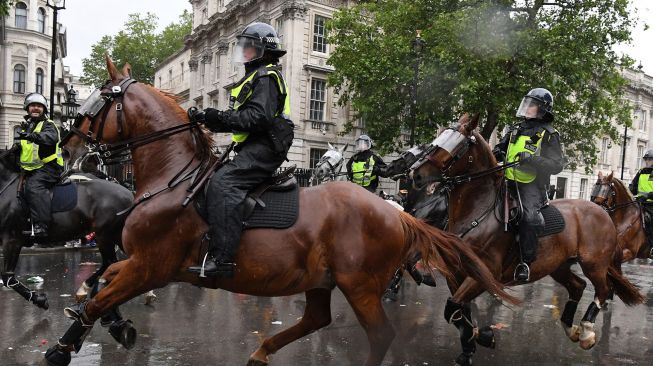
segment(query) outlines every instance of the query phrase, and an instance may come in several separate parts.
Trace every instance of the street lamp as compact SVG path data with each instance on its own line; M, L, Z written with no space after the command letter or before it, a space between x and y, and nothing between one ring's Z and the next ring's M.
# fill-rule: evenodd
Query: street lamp
M54 94L55 72L55 68L57 49L57 24L58 10L65 9L65 0L52 0L52 5L50 0L47 0L46 6L53 9L53 22L52 45L51 56L50 79L50 108L53 109L54 107Z
M411 95L410 118L411 118L410 125L410 139L409 143L412 147L415 143L415 133L417 114L417 93L418 85L419 69L421 58L421 54L423 50L425 45L425 41L421 38L421 30L416 30L416 38L412 41L412 45L415 58L414 63L414 74L412 91Z
M77 92L74 90L72 84L66 92L66 101L62 105L62 123L76 118L79 105L76 100Z

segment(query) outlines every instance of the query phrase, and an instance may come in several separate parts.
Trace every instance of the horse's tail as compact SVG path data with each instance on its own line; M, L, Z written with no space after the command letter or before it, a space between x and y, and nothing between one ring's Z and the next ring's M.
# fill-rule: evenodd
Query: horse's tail
M623 276L620 270L621 266L621 259L622 255L621 250L616 250L614 262L608 269L608 280L615 294L628 306L634 306L643 303L645 299L637 287L633 285L630 281Z
M423 263L430 268L435 268L450 280L455 280L454 273L460 269L479 283L489 292L496 295L513 304L519 304L521 301L505 292L502 284L496 280L488 268L482 261L470 248L468 244L464 242L457 236L435 228L411 216L404 212L400 212L400 218L404 230L406 243L412 249L421 253Z

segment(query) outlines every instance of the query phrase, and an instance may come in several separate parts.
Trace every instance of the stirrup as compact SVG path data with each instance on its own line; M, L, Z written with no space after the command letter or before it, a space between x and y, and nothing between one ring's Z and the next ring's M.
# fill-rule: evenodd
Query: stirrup
M513 277L514 280L520 282L529 282L530 280L530 269L528 264L524 262L521 262L516 266L515 271ZM526 279L518 279L517 276L519 272L520 268L525 268L526 272Z

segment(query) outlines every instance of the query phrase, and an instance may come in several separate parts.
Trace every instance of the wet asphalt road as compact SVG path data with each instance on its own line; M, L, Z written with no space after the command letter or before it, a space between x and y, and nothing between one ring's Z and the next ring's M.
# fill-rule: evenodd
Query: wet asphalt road
M73 357L72 365L245 365L249 355L267 337L295 323L302 314L305 303L303 295L281 298L260 298L198 288L184 284L173 284L157 291L158 301L152 306L145 306L141 297L121 307L124 317L132 320L138 331L136 347L128 352L116 343L106 330L97 324L87 339L81 352ZM516 289L514 293L526 300L524 307L511 309L484 295L474 302L473 313L480 325L503 323L505 327L497 335L497 348L493 350L479 348L474 365L653 365L653 262L639 261L623 266L627 276L641 288L649 304L627 309L618 299L598 316L596 326L599 342L591 351L584 351L565 337L557 319L567 298L566 291L549 279ZM23 281L31 275L41 275L46 281L39 287L49 295L50 310L43 311L28 303L17 294L7 289L0 290L0 365L35 365L41 360L46 349L63 334L71 322L63 316L62 309L72 303L75 289L95 268L100 256L93 250L59 250L53 251L25 251L17 272ZM448 292L444 286L433 289L405 282L398 302L384 305L397 334L383 365L452 365L460 350L457 330L443 320L443 309ZM330 326L289 345L271 357L271 365L362 365L367 357L367 340L354 315L340 292L335 290L332 301L333 322ZM575 318L577 324L592 298L592 289L589 285Z

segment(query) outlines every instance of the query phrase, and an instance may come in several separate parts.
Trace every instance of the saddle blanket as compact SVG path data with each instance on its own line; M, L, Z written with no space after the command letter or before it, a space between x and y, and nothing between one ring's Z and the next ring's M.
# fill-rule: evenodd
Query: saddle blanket
M551 205L548 205L540 210L544 218L545 222L545 226L543 230L539 233L538 237L543 237L559 233L563 231L565 227L565 222L563 217L559 210L555 207Z
M77 205L77 201L78 197L77 192L77 184L71 182L60 185L56 185L53 190L51 205L51 213L59 212L63 212L68 211L74 209Z

